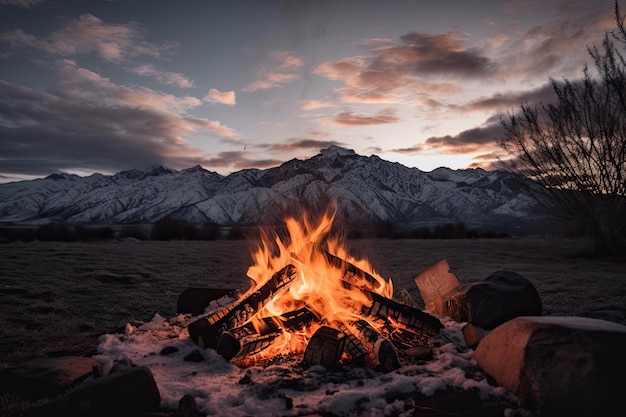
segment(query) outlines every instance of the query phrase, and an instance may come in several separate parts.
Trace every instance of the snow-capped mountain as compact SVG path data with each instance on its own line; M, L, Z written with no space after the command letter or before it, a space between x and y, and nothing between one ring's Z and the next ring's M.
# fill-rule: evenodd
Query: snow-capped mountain
M506 172L477 169L459 170L441 168L428 172L383 160L376 156L365 157L347 149L331 146L310 159L288 161L278 167L265 170L247 169L223 176L198 166L179 171L157 166L147 170L129 170L110 176L96 174L86 177L67 174L54 174L42 179L4 184L0 184L0 223L38 223L105 224L152 223L167 216L196 223L212 222L222 225L253 224L266 220L283 207L303 202L317 207L320 201L335 201L345 216L352 221L364 223L382 221L405 227L420 227L453 222L464 222L467 227L510 231L522 226L529 212L532 202L514 176Z

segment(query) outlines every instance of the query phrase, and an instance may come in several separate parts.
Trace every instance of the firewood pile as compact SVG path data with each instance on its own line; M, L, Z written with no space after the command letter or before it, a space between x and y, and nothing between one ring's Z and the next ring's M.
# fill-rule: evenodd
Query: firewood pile
M345 251L337 249L337 242L326 237L333 219L325 216L320 226L312 226L288 220L290 238L288 244L276 239L280 255L272 258L273 263L283 262L282 266L273 268L275 272L231 303L216 311L201 315L189 324L187 329L192 340L201 347L214 349L226 359L242 367L281 356L300 355L304 364L333 367L339 364L349 364L368 367L386 372L399 368L401 356L410 354L417 347L427 347L431 339L443 327L439 319L412 306L392 299L393 286L374 273L367 272L344 258ZM262 245L260 252L266 258L273 252ZM260 268L272 272L272 268Z

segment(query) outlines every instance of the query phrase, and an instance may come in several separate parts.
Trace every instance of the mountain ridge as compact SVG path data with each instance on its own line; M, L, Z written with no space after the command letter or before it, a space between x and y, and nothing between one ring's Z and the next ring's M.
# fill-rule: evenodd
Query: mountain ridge
M197 166L177 171L163 166L127 170L111 175L93 174L84 178L71 174L52 174L42 179L0 184L0 222L18 224L64 223L73 224L116 224L153 223L167 216L195 223L210 222L226 226L259 224L272 217L273 212L289 204L317 205L321 201L334 201L343 214L354 223L365 224L388 222L397 226L414 228L461 222L469 227L510 232L523 231L533 202L514 175L506 172L477 169L455 170L443 167L427 172L384 160L377 156L362 156L349 149L333 146L308 159L292 159L274 168L241 170L224 176Z

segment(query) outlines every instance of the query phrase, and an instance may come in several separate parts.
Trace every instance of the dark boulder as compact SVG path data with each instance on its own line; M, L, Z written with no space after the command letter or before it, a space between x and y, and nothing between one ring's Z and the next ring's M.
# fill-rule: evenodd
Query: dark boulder
M520 397L528 408L536 410L543 416L566 416L575 417L592 416L615 417L624 415L623 404L624 376L626 372L626 358L623 353L626 346L626 326L602 320L579 317L552 317L519 317L509 321L496 328L481 341L475 352L476 363L499 384Z
M100 363L93 358L73 356L66 357L36 358L6 369L0 372L0 392L13 394L30 401L46 398L55 397L62 394L92 375L94 368L100 368Z
M520 316L529 316L542 315L542 302L536 289L529 280L514 272L508 271L497 271L482 281L460 285L443 295L431 301L426 304L426 311L436 315L446 316L460 322L468 322L487 330L491 329L513 318Z

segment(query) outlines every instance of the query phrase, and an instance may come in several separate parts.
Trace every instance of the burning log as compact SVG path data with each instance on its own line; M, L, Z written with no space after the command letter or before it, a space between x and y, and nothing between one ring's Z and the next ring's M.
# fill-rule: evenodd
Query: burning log
M351 356L351 363L357 366L366 366L373 368L377 365L377 361L372 351L367 348L358 337L349 330L346 325L341 325L340 327L345 336L345 351Z
M229 360L238 355L255 354L270 346L271 342L266 343L265 347L261 348L257 346L251 347L242 346L241 341L247 339L246 343L255 343L264 336L271 335L275 335L270 340L274 340L276 336L280 335L283 329L292 332L303 328L318 319L311 311L306 308L301 309L290 312L277 317L268 317L261 319L257 323L249 322L229 332L224 332L220 335L216 349L217 353Z
M207 317L198 320L189 324L188 329L191 338L202 348L216 348L218 344L220 336L226 331L234 329L243 325L248 321L282 288L294 279L297 275L297 271L293 265L289 264L279 271L274 274L267 282L246 297Z
M380 282L370 274L357 267L351 263L327 252L325 252L326 258L329 264L342 271L342 280L358 287L373 291L380 287Z
M327 368L331 368L337 365L344 351L345 339L345 333L327 326L321 326L313 335L310 340L304 354L304 362L313 365L321 365Z
M263 335L257 335L249 336L245 343L242 346L237 356L245 358L247 356L257 354L261 352L271 346L275 339L283 333L281 330L275 332Z
M360 336L362 343L369 345L369 350L376 361L375 366L385 372L389 372L400 367L398 352L392 343L375 330L366 320L360 320L353 323L352 324Z
M444 327L437 318L418 309L410 306L399 303L375 293L370 293L373 301L370 307L362 306L362 313L367 316L372 316L382 320L391 324L394 328L399 327L412 332L419 338L427 341L430 337L436 335Z

